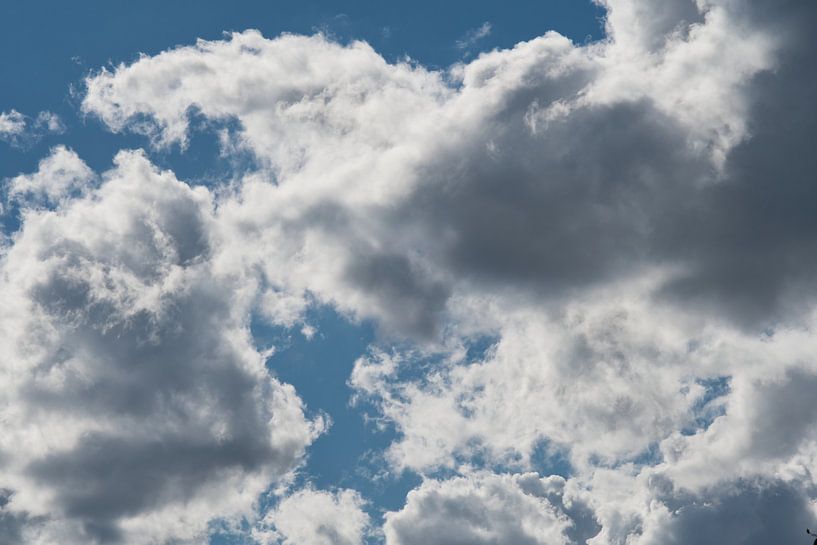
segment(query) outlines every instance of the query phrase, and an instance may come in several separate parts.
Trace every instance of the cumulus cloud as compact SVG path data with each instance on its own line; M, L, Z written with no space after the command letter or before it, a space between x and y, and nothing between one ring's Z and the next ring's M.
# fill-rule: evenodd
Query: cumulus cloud
M54 209L28 204L23 226L3 256L5 314L0 329L5 348L3 422L14 422L0 447L1 520L11 531L141 540L193 539L211 518L249 512L256 494L294 468L321 424L307 421L295 392L268 376L245 327L252 311L287 328L300 324L309 305L331 305L352 319L373 319L386 335L357 363L350 382L400 433L387 452L393 468L424 474L424 482L384 524L387 543L578 543L639 545L662 541L760 543L779 525L800 524L810 515L817 437L810 431L816 415L805 400L815 379L814 201L814 38L817 9L812 2L753 0L605 1L607 39L579 46L554 32L437 73L409 62L390 64L365 43L337 44L320 35L265 38L253 30L178 48L90 75L82 108L114 130L144 133L154 147L187 146L193 114L237 124L222 140L225 154L250 152L259 168L210 193L157 170L138 152L124 152L96 189L73 152L58 147L35 174L16 177L13 192L50 200ZM366 525L358 495L307 490L281 500L257 534L272 543L358 542ZM479 458L515 471L528 470L542 445L567 456L571 478L473 472L468 465ZM470 348L487 339L492 347L476 356ZM394 337L410 344L390 349Z
M669 502L669 508L673 510L670 521L656 529L655 535L648 535L642 543L668 543L733 544L758 545L771 542L794 542L802 539L803 528L813 524L814 514L808 495L798 486L780 482L739 482L698 497L688 497L684 495Z
M785 49L782 39L731 1L698 6L685 35L657 22L654 31L665 37L659 49L617 38L638 28L644 17L610 3L609 41L578 47L555 33L455 66L446 76L406 64L389 65L365 44L337 45L318 37L283 36L269 41L254 32L233 35L230 40L177 49L90 77L83 107L116 130L133 129L149 134L156 145L185 144L191 108L213 119L237 118L242 128L236 139L267 165L276 189L251 187L268 211L288 199L286 216L263 230L297 224L293 237L315 235L297 246L298 262L322 271L309 288L322 299L355 314L375 317L394 330L427 337L438 332L449 297L472 282L493 290L514 284L546 296L642 273L645 267L675 267L676 274L662 286L669 297L717 301L712 310L751 324L784 314L800 271L755 265L751 281L717 283L745 258L749 234L731 203L744 197L744 181L728 183L738 166L727 162L748 137L753 84Z
M111 543L200 542L212 518L250 515L258 494L293 470L323 424L305 419L302 404L292 388L270 377L250 340L243 309L249 304L241 282L212 270L213 207L209 191L179 182L171 172L160 172L139 152L121 152L99 188L65 202L57 210L29 209L2 262L4 311L0 336L3 348L0 454L0 487L8 492L3 503L4 520L13 520L24 542ZM74 154L62 148L41 164L41 170L20 182L60 184L61 160L83 167Z
M273 509L266 514L253 535L261 544L278 545L358 545L362 544L370 526L369 516L363 511L364 501L356 491L346 489L333 492L321 491L307 488L288 495Z
M56 205L68 198L84 191L95 178L95 174L80 158L74 151L60 145L52 149L50 155L40 161L38 169L35 173L18 175L9 181L8 195L12 200L22 200L30 204Z
M357 361L350 383L362 393L379 399L382 410L397 425L403 437L390 448L390 457L396 466L424 472L445 464L454 467L458 456L480 454L505 463L528 465L531 457L546 440L555 451L570 450L574 465L584 465L590 458L611 461L634 458L677 429L692 425L693 409L707 393L695 380L712 372L706 367L712 355L705 345L709 338L672 321L658 311L629 301L611 300L604 306L598 293L591 302L575 303L555 320L544 320L534 312L513 312L495 307L491 311L507 319L499 331L499 339L480 362L453 357L419 380L406 381L400 370L411 363L411 355L377 353ZM703 345L697 349L689 345L695 339Z
M563 478L555 476L541 479L534 474L500 475L479 473L443 481L429 480L409 493L405 507L400 511L387 514L384 529L387 545L449 544L538 545L561 545L571 543L583 543L597 533L598 529L591 511L580 496L575 495Z

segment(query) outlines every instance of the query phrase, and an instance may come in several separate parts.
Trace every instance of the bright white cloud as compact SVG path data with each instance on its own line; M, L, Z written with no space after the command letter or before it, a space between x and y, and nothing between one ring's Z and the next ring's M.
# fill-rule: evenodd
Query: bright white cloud
M62 146L57 146L51 150L51 155L41 160L37 172L30 174L22 174L13 178L9 182L9 197L16 200L24 200L36 204L58 204L74 194L80 193L89 188L90 183L94 180L95 174L79 157L74 151Z
M341 490L334 492L320 491L308 488L293 493L282 499L276 508L266 514L253 536L265 545L361 545L370 527L369 517L364 511L364 501L357 492L350 490Z
M387 513L384 528L387 545L455 544L491 545L563 545L583 542L598 532L592 514L580 497L567 491L565 479L554 476L542 480L533 474L505 475L478 473L444 481L428 480L408 495L406 506L400 512Z
M671 317L634 299L619 297L605 301L600 293L590 300L569 305L557 319L544 319L535 311L511 311L494 306L491 313L504 317L497 342L482 361L463 361L455 357L415 383L406 383L399 373L403 364L394 365L394 356L358 360L350 383L363 392L381 397L382 409L398 426L404 437L391 448L390 455L396 465L422 471L453 463L452 454L486 453L496 460L525 465L544 440L554 448L571 450L574 464L581 465L591 458L611 461L636 457L655 442L693 422L692 408L706 392L694 379L710 373L707 335L672 322ZM691 350L691 341L703 345Z

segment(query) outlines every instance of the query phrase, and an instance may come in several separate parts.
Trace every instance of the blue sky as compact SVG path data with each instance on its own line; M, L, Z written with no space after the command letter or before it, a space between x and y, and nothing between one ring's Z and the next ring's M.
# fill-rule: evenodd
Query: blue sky
M0 544L212 545L653 545L659 542L746 545L796 540L815 516L817 439L811 393L817 384L817 310L814 203L817 71L812 64L817 7L807 0L777 5L771 0L548 0L520 2L233 2L8 2L0 8L0 522Z

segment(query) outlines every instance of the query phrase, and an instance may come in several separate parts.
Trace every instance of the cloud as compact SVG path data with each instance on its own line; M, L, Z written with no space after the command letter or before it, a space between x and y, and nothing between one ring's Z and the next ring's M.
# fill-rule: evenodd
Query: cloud
M286 35L268 41L255 32L232 35L230 39L173 50L89 77L82 109L101 118L112 130L134 130L148 134L157 146L186 143L190 108L212 119L236 118L242 127L235 139L261 161L278 189L251 187L272 211L288 201L286 220L259 229L286 228L290 238L310 237L294 249L309 285L293 286L289 278L274 279L284 291L308 291L354 315L374 317L390 331L428 338L439 332L452 294L475 287L490 292L512 285L548 297L644 273L658 265L677 271L660 289L693 300L715 274L703 249L720 239L713 253L739 261L743 241L709 236L713 230L739 228L740 216L727 207L731 190L742 196L740 184L726 182L734 169L725 158L747 138L754 77L772 68L782 46L774 34L729 2L702 6L681 35L661 23L653 30L666 38L658 51L619 39L579 47L554 33L479 58L441 75L409 64L390 65L362 42L340 47L322 38ZM778 280L796 272L757 268L757 285L722 284L714 295L701 295L714 303L712 310L756 326L765 316L786 314L789 283ZM627 36L642 19L622 16L612 4L608 32Z
M34 120L13 109L7 112L0 112L0 139L9 143L14 146L25 146L40 140L45 134L61 134L67 129L59 116L53 112L45 111L40 111Z
M597 475L592 482L594 506L602 531L590 543L620 543L624 541L641 544L674 543L693 543L758 544L773 541L796 541L813 519L814 511L812 503L813 486L772 477L730 480L713 484L705 489L694 493L676 486L669 480L651 475L645 479L643 474L635 479L623 472L606 471L604 475Z
M38 114L34 124L37 128L45 132L56 134L63 134L66 130L65 125L57 114L47 111L40 111Z
M21 200L31 204L55 205L63 202L68 198L82 192L90 187L90 183L94 180L95 174L79 157L74 151L60 145L53 148L50 155L40 161L37 172L30 174L21 174L9 180L8 197L13 200Z
M444 481L428 480L409 493L405 507L399 511L386 514L384 529L387 545L489 544L552 545L583 543L598 532L592 513L579 497L573 497L564 479L557 476L541 479L534 474L502 475L481 473Z
M277 506L265 515L258 530L254 531L253 537L263 544L302 545L358 545L362 544L370 526L369 516L363 511L364 501L357 492L350 490L339 490L335 492L320 491L308 488L296 492L283 498Z
M386 454L395 471L411 469L426 477L401 510L386 516L387 543L652 543L666 535L702 543L720 533L750 544L769 537L773 527L803 522L815 484L811 472L817 451L806 393L814 381L815 275L813 193L815 117L814 3L758 0L607 1L606 40L580 46L553 32L436 73L410 62L390 64L365 43L337 44L320 35L265 38L253 30L182 47L90 75L82 108L114 130L144 133L156 148L188 145L191 115L236 122L237 130L223 138L224 154L251 152L259 168L211 192L184 184L129 151L95 189L47 172L58 156L75 166L54 172L82 172L69 150L59 149L19 185L55 201L55 210L30 207L3 260L7 311L0 330L11 363L4 367L4 421L17 423L0 446L0 487L7 491L2 520L16 531L39 531L109 539L194 539L211 518L249 513L256 494L294 468L321 425L307 420L293 390L268 376L246 330L253 311L275 324L297 326L310 305L331 305L351 319L372 319L384 333L368 358L358 360L350 382L400 433ZM360 498L310 490L282 500L266 521L269 539L314 542L341 512L360 513ZM528 471L540 449L567 458L571 479L472 472L470 463ZM567 501L549 487L567 490L587 507L580 525ZM487 339L492 347L479 353L471 349ZM336 538L359 539L360 529Z
M457 48L463 50L473 47L476 43L491 34L492 26L489 22L484 22L481 26L469 30L461 39L457 40L456 45Z
M294 389L268 376L262 357L251 344L245 319L248 302L239 279L220 276L212 267L213 211L209 191L190 188L169 172L159 172L140 152L121 152L99 187L60 203L58 210L29 209L2 262L4 310L0 335L4 356L0 394L4 432L0 438L0 484L8 492L4 510L28 542L56 540L68 543L183 543L200 541L211 518L250 516L258 494L296 468L304 451L323 425L306 419ZM59 183L55 163L67 161L87 175L87 169L73 153L59 147L26 182Z
M713 356L706 347L707 337L681 323L673 324L660 310L617 299L604 299L598 293L589 301L573 303L558 319L546 320L533 311L516 313L495 305L490 312L505 320L498 331L499 339L481 360L463 360L462 355L437 364L430 374L408 382L400 370L411 365L411 355L385 358L381 355L357 361L350 383L362 393L373 397L403 436L388 451L395 466L423 472L442 466L456 467L458 459L478 455L503 463L526 467L545 440L557 452L569 452L572 463L578 467L593 459L612 462L638 457L655 442L693 423L693 408L706 394L694 377L708 375L707 362ZM695 351L689 347L696 340L704 346Z
M24 116L19 112L13 109L7 112L0 112L0 137L7 139L20 135L25 129L26 124Z
M739 482L703 496L690 499L674 511L673 520L651 539L646 539L644 543L667 543L734 544L757 545L772 542L794 542L803 539L803 529L812 524L814 513L807 495L796 486L780 482Z

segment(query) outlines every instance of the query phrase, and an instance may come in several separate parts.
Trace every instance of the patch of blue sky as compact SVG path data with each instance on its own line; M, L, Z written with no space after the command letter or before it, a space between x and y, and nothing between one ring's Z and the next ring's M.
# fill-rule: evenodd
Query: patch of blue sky
M376 339L375 327L369 322L354 323L325 305L309 310L305 322L317 325L315 335L308 338L296 330L274 327L256 319L252 321L251 330L256 343L261 348L275 346L276 350L267 363L268 368L281 380L294 386L306 405L310 416L326 415L331 421L331 426L310 448L306 462L294 484L295 488L309 484L318 489L350 488L359 491L368 501L369 514L377 521L385 511L402 508L407 492L419 484L419 477L410 473L396 474L389 471L382 454L398 435L393 425L380 425L366 418L364 414L376 414L376 409L364 399L352 405L351 400L353 392L347 383L355 361L366 354L369 347Z
M530 457L530 469L543 476L558 475L568 479L573 473L573 469L568 457L566 448L556 445L543 437L535 446Z
M440 479L447 479L458 475L462 467L466 467L498 473L507 473L534 472L543 477L556 475L568 478L572 473L572 466L567 458L565 449L557 447L543 437L535 446L529 458L525 460L521 453L517 452L508 453L504 456L497 456L483 447L480 440L476 439L472 440L461 453L454 453L452 466L442 467L428 473L429 477Z
M363 355L374 338L374 328L368 323L354 324L328 307L318 307L309 311L306 322L317 324L317 332L309 339L299 331L270 326L259 320L252 320L251 331L256 343L261 348L275 346L275 352L267 361L268 369L282 381L293 385L313 417L323 413L331 419L331 427L311 447L306 470L315 486L331 485L342 486L353 477L359 459L368 449L381 446L381 439L360 416L359 408L350 405L352 391L347 383L356 359Z
M653 466L657 465L663 461L663 455L661 451L659 442L651 442L645 449L629 462L630 463L637 467L648 466Z
M465 358L466 362L483 361L488 357L500 339L498 335L482 335L469 340L466 346L466 353Z
M222 520L215 520L210 522L208 530L209 532L209 545L256 545L257 542L251 537L251 532L252 528L247 520L242 520L237 527L228 524Z
M681 430L682 435L693 435L708 428L712 424L716 418L725 414L725 406L721 403L731 391L731 377L727 376L721 376L705 379L698 379L696 382L704 388L704 394L696 402L692 408L692 412L693 418L692 422Z

